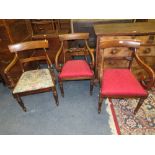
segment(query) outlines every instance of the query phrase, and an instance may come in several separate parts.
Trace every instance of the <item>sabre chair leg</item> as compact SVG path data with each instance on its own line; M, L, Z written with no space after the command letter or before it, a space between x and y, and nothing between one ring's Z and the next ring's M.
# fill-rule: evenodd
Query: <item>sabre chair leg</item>
M93 87L94 83L94 79L91 79L90 82L90 94L92 97Z
M103 98L101 94L99 94L98 109L98 112L100 115L101 111L102 103L104 98Z
M64 93L63 84L62 80L59 79L59 85L62 97L64 97Z
M134 111L134 115L137 113L143 103L145 99L146 98L140 98L140 100L139 100L137 105Z
M55 100L57 107L59 104L59 103L57 91L55 86L53 87L52 88L53 96Z
M27 110L20 96L18 95L14 95L15 98L20 106L23 110L25 113Z

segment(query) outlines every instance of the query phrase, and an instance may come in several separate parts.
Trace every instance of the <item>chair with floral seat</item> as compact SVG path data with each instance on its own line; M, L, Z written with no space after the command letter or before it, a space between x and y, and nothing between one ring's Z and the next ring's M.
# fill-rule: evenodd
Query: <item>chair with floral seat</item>
M10 52L15 53L15 56L13 60L6 68L4 72L9 82L13 81L9 75L10 71L18 61L20 65L22 70L22 74L19 79L14 88L12 92L13 95L16 99L19 104L25 112L27 111L21 98L21 96L25 96L26 95L40 93L50 91L52 91L57 106L58 104L58 97L55 85L55 77L51 62L47 54L46 50L48 47L48 41L46 40L40 40L36 41L30 41L19 43L13 44L8 46L10 51ZM25 66L35 61L37 61L36 65L34 66L38 67L32 70L25 70ZM20 57L23 52L26 56L26 58ZM41 68L41 63L45 65ZM48 69L45 64L45 63L45 61L48 67Z
M71 34L67 34L59 35L59 38L61 42L61 46L58 52L57 53L55 60L56 68L59 73L58 78L60 88L61 92L61 94L64 98L63 81L70 80L90 80L90 95L92 95L93 88L94 72L94 56L93 54L94 50L89 48L87 40L89 39L89 33L73 33ZM75 41L82 41L84 42L84 46L82 47L75 46L75 45L72 47L65 46L65 43L72 42L72 43ZM59 60L61 54L62 56L63 54L63 63L61 64ZM91 60L89 62L88 58L88 54L89 55ZM80 56L81 56L79 60L79 58L76 58ZM84 59L81 58L84 57Z
M139 98L138 104L134 110L134 114L136 114L146 98L148 97L148 94L147 89L149 89L154 85L155 81L155 75L152 69L141 60L136 51L139 46L141 45L140 41L132 40L108 40L110 41L105 41L101 42L99 51L100 50L102 50L102 58L100 69L99 71L100 75L100 89L98 105L98 113L100 113L103 100L103 99L108 98L112 99L115 98ZM128 68L104 68L104 62L105 60L110 58L110 61L112 58L104 56L107 49L112 48L120 48L118 47L124 48L128 48L130 52L128 56L120 58L116 58L114 59L119 61L122 59L128 61ZM135 59L138 64L148 73L150 81L148 84L145 79L141 80L141 85L140 83L133 74L131 70L132 63L134 59Z

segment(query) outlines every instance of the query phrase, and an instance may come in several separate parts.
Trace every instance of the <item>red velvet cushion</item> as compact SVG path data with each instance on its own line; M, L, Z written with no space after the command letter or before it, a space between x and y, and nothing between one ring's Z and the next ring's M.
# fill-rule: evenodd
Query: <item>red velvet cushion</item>
M61 72L59 76L59 78L67 78L82 77L91 77L93 76L93 72L91 70L89 66L85 60L71 60L67 61L63 67Z
M147 92L145 91L137 80L134 76L129 69L106 69L103 74L102 84L101 93L104 96L138 96L147 96Z

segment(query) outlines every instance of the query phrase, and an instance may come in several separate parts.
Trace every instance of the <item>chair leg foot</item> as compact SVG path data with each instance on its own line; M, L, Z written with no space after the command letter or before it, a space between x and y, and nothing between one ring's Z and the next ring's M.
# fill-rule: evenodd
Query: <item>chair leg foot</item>
M101 109L98 109L98 114L102 113L101 112Z
M24 112L28 111L27 110L22 100L19 95L15 95L15 97L18 103Z
M94 79L91 79L90 82L90 94L92 97L93 87L94 83Z
M139 100L137 105L134 111L134 115L137 113L143 103L145 99L146 98L140 98L140 100Z
M103 98L100 93L99 97L98 106L98 114L102 113L101 112L101 110L103 99Z
M98 79L94 79L94 86L98 86L96 85L100 82L99 81Z
M25 106L23 109L24 112L27 112L27 110Z
M57 91L55 86L53 87L52 88L53 96L55 100L56 105L58 106L59 104L58 96Z
M61 96L64 97L64 93L63 84L62 80L59 79L59 85L61 93Z

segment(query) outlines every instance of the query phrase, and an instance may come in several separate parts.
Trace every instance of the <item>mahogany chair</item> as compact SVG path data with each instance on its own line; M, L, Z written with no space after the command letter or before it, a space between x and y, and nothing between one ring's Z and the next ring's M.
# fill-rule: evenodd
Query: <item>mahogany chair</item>
M87 40L89 39L89 33L73 33L71 34L67 34L59 35L59 38L61 42L61 46L57 53L55 60L56 68L59 73L58 78L60 88L61 92L61 94L64 98L63 81L70 80L90 80L90 95L92 95L93 88L94 72L94 56L93 54L94 50L89 48ZM65 43L71 41L72 43L75 41L82 41L84 42L84 46L82 48L76 47L71 48L65 47ZM63 56L63 66L59 61L59 60L61 53ZM80 60L76 58L75 60L75 56L83 56L84 58L85 59ZM88 61L88 55L89 55L91 59L89 63ZM68 58L68 60L65 59Z
M50 60L46 51L48 47L48 41L46 40L40 40L36 41L30 41L14 44L8 46L10 51L10 52L15 53L15 56L13 60L7 67L4 72L7 78L11 83L13 81L9 75L10 71L18 61L22 69L22 74L14 88L12 93L15 98L19 104L25 112L27 111L21 98L21 96L25 96L26 95L40 93L50 91L52 91L57 106L59 104L58 101L58 97L55 85L55 79L53 70L51 67L52 64ZM37 61L37 69L30 70L26 71L25 69L27 64L35 61ZM21 57L20 53L21 54L25 54L27 57L25 58ZM44 63L44 69L42 66L42 69L40 63ZM45 65L45 62L48 66L48 69Z
M112 99L113 98L140 98L136 107L134 110L134 114L136 114L146 98L148 97L148 93L146 89L150 89L153 85L155 82L155 74L152 69L143 62L137 54L136 49L142 44L138 41L132 40L112 40L110 41L105 41L100 44L99 50L102 50L102 62L100 68L100 91L98 105L98 113L100 113L103 100L103 99L108 98ZM131 51L130 55L126 57L119 58L118 61L122 59L128 61L128 68L114 68L104 68L104 62L105 60L110 58L104 56L105 53L108 48L114 48L122 47L125 48L129 48L129 51ZM133 59L135 59L138 64L148 73L150 81L149 83L146 83L146 80L142 79L141 80L141 85L139 82L136 78L132 73L131 71L131 67ZM116 56L114 60L117 60Z

